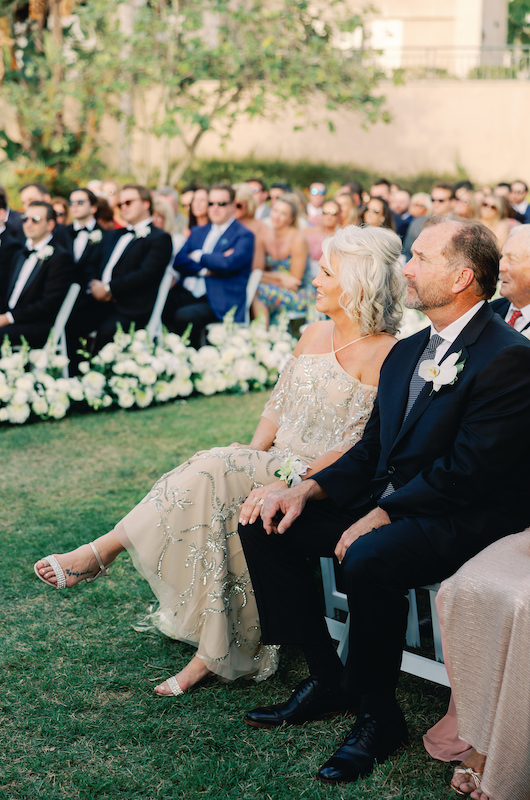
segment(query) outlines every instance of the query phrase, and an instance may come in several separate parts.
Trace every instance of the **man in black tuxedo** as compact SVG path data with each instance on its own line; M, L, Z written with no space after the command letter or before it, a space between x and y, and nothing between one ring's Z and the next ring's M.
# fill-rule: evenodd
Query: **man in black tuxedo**
M520 332L527 331L530 327L530 225L523 225L513 229L502 249L500 264L500 277L501 281L500 292L502 298L492 301L491 306L493 310L504 318L506 322Z
M55 213L51 205L43 202L33 202L28 205L27 214L23 216L23 226L26 239L26 248L20 248L15 251L8 266L0 304L0 339L8 336L12 344L19 344L23 336L33 348L44 346L62 302L73 279L73 264L71 256L56 240L53 234L55 227Z
M70 194L69 202L73 223L66 228L70 238L72 254L79 282L82 286L87 285L96 273L101 258L102 242L104 233L102 228L98 225L96 218L97 206L97 199L93 192L86 188L77 188Z
M25 240L22 225L22 214L11 209L8 204L7 193L4 186L0 185L0 209L4 209L5 212L0 221L0 227L4 225L7 233L9 236L23 244Z
M152 199L148 188L135 184L130 184L123 187L120 194L120 206L123 219L128 223L127 228L108 232L102 241L100 262L89 277L87 288L91 299L84 309L73 317L67 329L70 353L75 349L79 336L86 337L95 329L97 331L92 353L98 352L102 346L113 339L118 323L127 331L133 322L139 328L147 325L155 302L160 282L172 254L172 241L170 235L154 226L151 219Z
M239 529L258 605L265 644L301 644L311 672L285 703L249 712L245 720L250 726L270 728L340 713L357 713L357 722L339 750L321 768L317 777L325 783L351 782L364 775L407 740L407 727L395 696L406 626L408 589L439 581L452 574L460 565L496 539L523 529L530 523L528 451L530 447L530 343L504 323L485 302L495 291L499 257L493 235L478 223L433 219L428 222L413 246L413 257L403 270L408 282L405 305L426 312L432 327L397 343L382 366L377 401L361 441L332 465L292 488L267 494L257 523L251 495L241 510ZM313 572L315 557L335 554L341 564L350 610L350 646L346 667L341 664L328 633Z
M24 185L20 190L20 200L26 214L29 205L35 202L42 202L51 204L51 196L46 187L42 184L34 182ZM68 249L69 245L69 240L65 225L59 223L56 218L55 223L54 238L62 247Z
M14 251L23 247L23 240L13 235L8 228L6 223L7 213L7 202L5 196L0 191L0 287L2 284L2 279L7 277L7 271Z

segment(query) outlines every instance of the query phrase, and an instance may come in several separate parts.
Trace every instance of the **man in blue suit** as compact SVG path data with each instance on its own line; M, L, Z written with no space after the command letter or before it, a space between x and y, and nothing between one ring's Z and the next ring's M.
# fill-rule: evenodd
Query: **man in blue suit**
M395 696L406 627L408 589L440 581L496 539L524 529L530 524L528 489L530 482L530 342L503 322L485 301L495 292L499 255L493 235L478 223L431 218L413 245L413 256L403 269L408 283L405 305L426 312L432 327L397 343L382 366L376 404L361 441L332 465L289 489L267 495L256 523L250 498L241 509L239 531L255 592L264 644L300 644L312 673L284 703L250 711L245 720L250 726L268 728L344 713L357 713L357 721L340 748L321 768L317 777L325 783L351 782L366 774L407 740L407 727ZM329 636L313 575L315 557L335 554L341 566L350 609L350 644L347 665L342 665Z
M228 184L220 183L212 186L209 191L209 224L193 228L187 241L175 258L174 267L181 275L180 283L170 292L164 315L165 324L173 331L181 335L192 322L191 344L195 347L200 346L201 332L206 325L222 319L227 312L236 307L235 322L244 322L246 288L254 252L254 235L233 217L235 194L234 189Z

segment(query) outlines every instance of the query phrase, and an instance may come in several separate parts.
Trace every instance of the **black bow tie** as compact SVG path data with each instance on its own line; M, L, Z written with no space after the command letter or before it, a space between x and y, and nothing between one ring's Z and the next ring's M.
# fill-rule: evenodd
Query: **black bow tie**
M23 250L24 257L27 259L30 255L36 252L35 250L31 248L25 247Z
M74 230L74 240L81 232L85 232L89 233L91 232L88 228L84 227L83 227L76 230Z

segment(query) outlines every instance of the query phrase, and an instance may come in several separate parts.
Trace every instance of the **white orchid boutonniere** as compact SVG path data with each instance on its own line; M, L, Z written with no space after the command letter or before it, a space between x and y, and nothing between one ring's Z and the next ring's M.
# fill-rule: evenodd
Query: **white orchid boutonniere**
M453 353L446 358L441 364L437 364L434 360L427 360L423 361L418 370L418 375L427 382L432 381L433 385L432 389L429 395L440 390L441 386L452 385L457 381L459 373L463 370L466 359L464 359L460 362L457 361L461 355L462 351L457 353Z
M151 228L148 226L139 231L135 231L135 237L136 239L145 238L151 233Z
M291 457L288 457L280 466L278 470L273 474L281 480L284 480L288 487L294 486L302 481L302 476L306 474L308 467L304 465L300 459Z
M90 244L98 244L102 239L102 231L98 229L95 229L89 233L88 236L88 240Z
M39 255L39 259L43 261L46 260L52 256L54 252L54 248L50 245L46 245L38 254Z

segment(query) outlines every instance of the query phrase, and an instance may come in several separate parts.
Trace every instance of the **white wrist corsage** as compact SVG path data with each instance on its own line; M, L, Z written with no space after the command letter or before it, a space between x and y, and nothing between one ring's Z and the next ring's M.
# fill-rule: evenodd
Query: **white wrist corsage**
M427 382L432 381L433 386L429 395L438 391L442 386L454 384L458 378L458 374L464 369L466 358L457 364L458 358L461 356L462 350L457 353L453 353L446 358L441 364L437 364L434 360L427 360L423 361L418 370L418 375Z
M38 253L40 260L46 260L53 255L54 251L54 249L51 245L47 245Z
M288 487L294 486L302 481L302 476L306 474L308 467L304 465L300 459L291 457L288 457L280 466L275 474L279 479L284 480Z
M102 234L101 230L97 229L92 230L88 235L88 240L91 244L95 244L99 243L102 239Z

